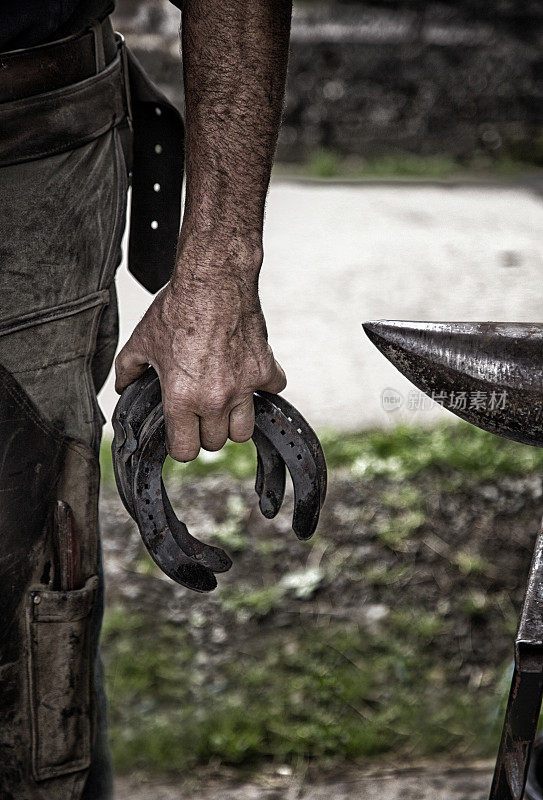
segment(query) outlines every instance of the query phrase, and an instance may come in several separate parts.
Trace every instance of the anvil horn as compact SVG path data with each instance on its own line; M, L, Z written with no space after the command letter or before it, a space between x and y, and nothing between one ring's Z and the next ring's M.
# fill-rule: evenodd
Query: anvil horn
M480 428L510 439L535 446L543 446L543 324L532 323L484 322L421 322L380 320L363 324L364 331L379 350L416 386L453 413Z

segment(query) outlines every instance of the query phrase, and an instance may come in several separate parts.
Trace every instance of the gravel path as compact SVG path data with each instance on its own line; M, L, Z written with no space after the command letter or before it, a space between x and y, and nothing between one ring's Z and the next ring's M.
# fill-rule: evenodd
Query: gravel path
M229 786L222 781L208 783L205 788L184 788L177 783L145 782L124 779L117 782L117 800L195 800L214 800L218 797L225 800L351 800L363 798L367 800L487 800L493 765L489 763L479 763L460 769L441 764L417 768L394 769L386 768L380 773L375 770L365 773L361 771L333 776L313 782L301 776L264 774L253 780Z
M513 185L339 184L274 180L269 195L265 236L265 261L261 281L261 294L272 345L290 380L285 394L317 427L330 426L345 430L395 424L397 420L431 422L445 410L409 410L406 406L392 413L382 410L379 397L386 386L407 394L411 386L366 340L359 325L365 319L505 320L530 321L542 319L543 207L537 193ZM119 273L121 341L125 340L149 304L150 297L128 274L123 265ZM116 398L111 376L100 399L109 420Z

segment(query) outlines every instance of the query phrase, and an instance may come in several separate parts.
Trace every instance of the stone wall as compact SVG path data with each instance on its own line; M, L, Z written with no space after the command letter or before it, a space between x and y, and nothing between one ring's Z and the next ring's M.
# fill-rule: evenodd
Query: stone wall
M511 153L537 158L538 149L543 162L542 130L543 126L543 3L535 2L514 3L507 0L461 0L457 3L407 2L344 3L338 1L326 4L308 3L295 6L285 115L277 153L282 161L302 160L315 149L325 148L348 154L375 156L395 152L426 154L444 153L466 161L478 153ZM180 13L167 0L148 0L144 3L120 0L116 23L143 62L171 97L182 103L178 33Z

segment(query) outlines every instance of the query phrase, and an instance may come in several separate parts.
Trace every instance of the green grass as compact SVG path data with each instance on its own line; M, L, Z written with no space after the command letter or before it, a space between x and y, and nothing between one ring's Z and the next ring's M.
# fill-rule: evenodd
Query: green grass
M254 447L250 442L239 444L228 441L220 451L214 452L201 451L199 458L187 464L181 464L173 460L168 456L165 463L163 473L165 480L172 478L176 479L194 476L198 477L213 474L227 474L238 479L244 478L254 473L256 466L256 459ZM103 481L113 483L113 474L111 454L111 438L105 437L102 444L100 461Z
M482 480L508 475L523 475L541 471L543 467L543 450L502 439L463 423L426 428L401 426L391 430L371 430L353 434L339 434L332 431L321 431L320 436L329 469L344 468L361 477L383 477L401 480L421 473L449 475L454 471L461 476L476 476ZM164 470L165 478L179 479L217 474L226 474L238 479L254 477L256 466L255 450L252 443L236 444L228 441L224 448L216 453L202 451L198 459L187 464L180 464L168 458ZM113 479L111 462L110 441L105 440L102 446L101 457L102 474L105 481L111 483ZM403 500L400 494L399 499L390 501L409 505L409 498Z
M110 704L112 746L117 769L182 773L211 761L247 767L268 759L295 764L301 759L318 759L322 762L354 758L369 758L387 754L425 756L469 752L471 757L489 755L495 745L497 733L496 710L499 695L494 691L468 692L452 680L457 664L436 664L432 650L438 637L452 634L445 619L436 613L391 612L378 633L363 632L354 624L324 624L317 621L264 637L240 649L235 660L214 667L212 680L203 680L196 650L190 645L183 629L168 623L158 628L155 621L129 615L119 609L109 609L104 625L104 649ZM500 669L493 677L493 684L499 684Z
M284 588L279 584L275 584L256 589L235 588L221 591L218 598L223 609L234 612L240 622L251 617L265 617L275 608L279 605L285 594Z
M446 156L419 156L407 154L384 156L376 159L344 158L330 151L322 150L311 155L307 162L306 168L309 175L320 178L345 177L376 178L422 178L439 179L448 178L460 171L459 165L452 159Z
M454 471L463 476L476 476L481 480L507 475L522 475L540 471L543 467L543 451L538 449L499 438L464 423L448 425L441 425L431 429L407 426L401 426L389 431L371 431L343 436L324 432L321 438L329 467L348 467L354 474L366 477L381 476L400 480L423 473L434 474L449 474Z
M487 672L480 688L468 688L458 678L459 664L439 658L440 637L454 636L445 610L404 608L400 587L397 605L375 625L360 627L354 622L308 616L280 630L268 624L273 614L282 611L292 597L308 600L324 577L317 567L307 568L304 573L290 573L275 585L230 586L219 589L215 598L237 628L250 619L261 622L260 635L236 650L236 656L214 665L203 675L206 654L191 637L191 629L119 608L107 609L103 645L110 705L112 745L117 769L186 774L193 768L213 761L247 768L268 759L295 764L304 759L339 762L349 758L403 757L410 758L459 753L485 757L493 752L501 719L497 711L504 688L499 679L505 674L503 666ZM375 534L387 547L400 551L424 520L424 491L408 481L423 474L445 482L481 480L540 472L543 467L542 451L506 441L462 423L427 429L409 427L344 435L323 431L321 436L330 470L345 470L353 476L388 478L379 498L383 517L375 520ZM254 446L229 444L220 453L185 465L167 464L168 476L184 477L219 474L254 478ZM463 615L474 624L490 614L502 615L509 636L515 631L516 612L507 593L488 599L475 583L458 598ZM215 540L231 550L247 548L243 522L244 508L234 494ZM401 585L415 569L407 562L393 567L369 566L356 578L374 586ZM481 556L459 549L452 566L462 576L485 575L490 568ZM103 476L111 481L111 461L107 442L102 452Z
M277 164L274 168L274 174L279 176L306 177L321 179L349 179L353 180L376 179L408 179L443 180L454 178L468 179L482 177L512 178L529 169L540 167L543 163L539 151L530 152L516 149L493 158L482 155L475 157L468 163L461 163L448 155L419 155L403 152L375 157L365 158L361 156L343 156L332 149L320 148L312 152L302 164Z
M407 542L411 539L413 534L425 523L425 516L423 512L418 510L411 510L384 522L376 525L376 533L379 540L388 547L393 550L401 551Z
M480 555L463 551L457 551L454 557L453 562L461 574L466 576L473 575L482 575L491 574L491 568L489 563Z
M377 523L375 529L378 539L391 550L402 551L426 520L426 515L423 509L423 498L421 492L416 487L400 485L396 491L388 490L381 494L381 506L393 512L392 516Z
M247 539L242 530L242 524L243 518L246 514L246 507L240 497L234 495L229 497L226 502L226 517L222 523L216 525L212 531L212 535L215 543L222 547L226 547L232 554L241 552L247 547Z

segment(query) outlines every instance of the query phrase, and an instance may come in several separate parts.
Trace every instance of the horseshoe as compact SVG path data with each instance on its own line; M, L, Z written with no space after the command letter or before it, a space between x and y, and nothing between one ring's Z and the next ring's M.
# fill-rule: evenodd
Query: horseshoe
M285 465L278 452L268 439L255 427L252 438L257 450L257 470L255 482L255 490L259 496L259 506L263 516L269 519L274 518L280 510L284 497L286 477Z
M271 443L285 464L290 473L294 489L294 509L292 527L298 538L305 540L313 534L318 522L320 509L324 498L321 488L323 482L319 477L319 468L311 447L303 434L299 433L292 416L288 417L275 402L275 396L258 392L254 394L255 414L255 428Z
M172 507L162 480L162 467L166 457L165 430L159 381L155 371L150 367L146 373L123 392L113 415L114 438L112 446L114 470L118 490L126 509L136 522L145 545L153 560L172 580L197 591L208 591L216 587L215 573L227 571L232 563L228 555L220 548L203 543L191 535L183 522L178 519ZM285 466L289 471L294 489L293 530L300 539L308 539L316 528L326 492L326 464L318 438L301 414L284 398L263 392L255 392L255 424L253 438L257 451L257 472L255 486L261 511L265 517L272 518L277 514L283 502L285 487Z
M152 555L152 545L156 540L156 536L161 535L168 531L185 556L198 564L205 566L213 572L224 572L231 568L232 562L228 555L222 549L203 543L191 535L183 522L177 518L170 503L162 478L162 467L167 454L165 443L164 421L162 405L160 402L146 420L140 432L139 447L132 459L132 496L134 500L135 517L145 544Z

